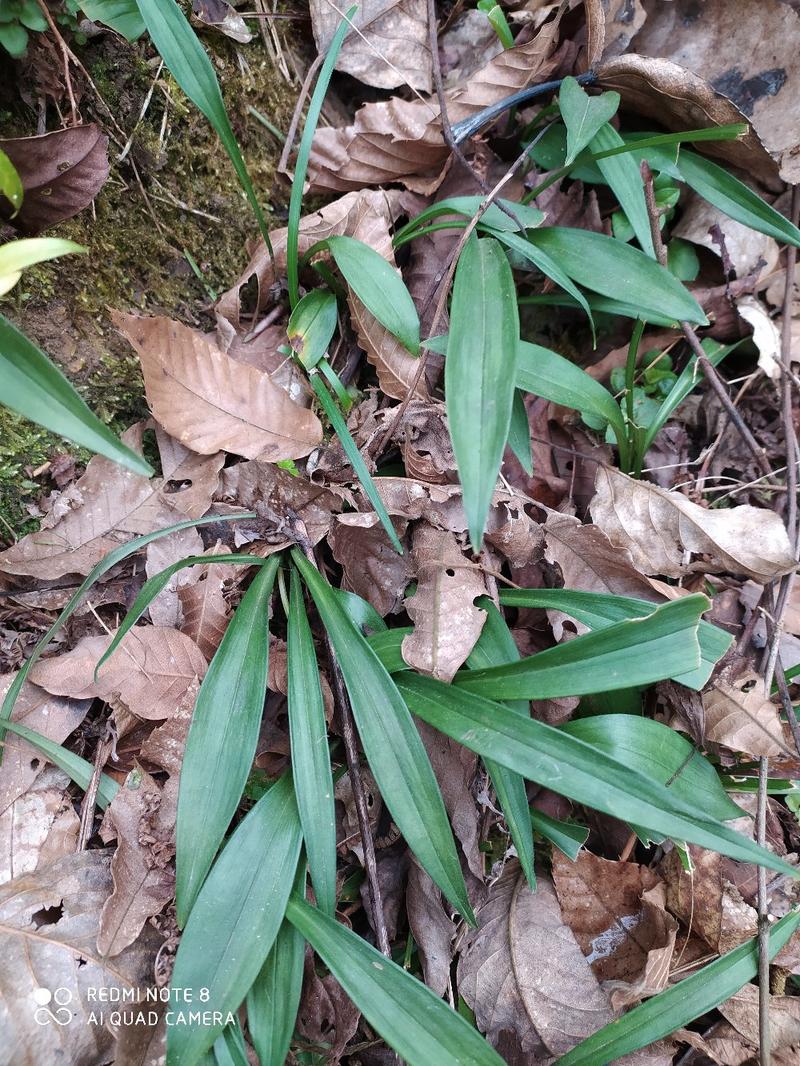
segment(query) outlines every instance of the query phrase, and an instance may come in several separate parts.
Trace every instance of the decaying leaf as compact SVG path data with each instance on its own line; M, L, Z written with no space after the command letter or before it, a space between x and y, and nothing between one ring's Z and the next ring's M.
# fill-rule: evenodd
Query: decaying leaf
M246 44L252 40L253 34L249 31L243 18L227 0L193 0L192 9L193 16L202 24L221 33L239 43Z
M736 303L740 315L753 329L753 341L758 351L758 367L773 381L779 380L781 373L781 332L775 322L769 317L766 307L753 296L743 296Z
M206 661L195 644L188 636L173 629L155 626L141 626L133 629L126 635L121 645L99 672L97 682L92 679L98 661L111 642L114 634L84 637L72 651L58 657L40 660L31 671L31 679L49 692L78 699L99 698L109 701L119 701L129 710L140 718L156 720L170 717L176 710L183 696L195 679L205 674Z
M792 1047L800 1047L800 998L787 995L771 995L769 1001L770 1044L771 1050L776 1051ZM759 1047L759 1025L758 988L753 984L747 984L737 993L718 1008L723 1016L752 1047Z
M662 990L667 984L678 925L674 918L666 912L664 890L656 875L646 867L634 863L606 860L583 850L574 863L553 849L553 879L563 918L572 930L595 975L611 998L612 1005L618 1009Z
M109 172L109 163L107 153L108 137L97 124L90 123L57 130L37 136L0 140L0 149L6 153L20 176L24 191L23 204L11 224L26 234L35 234L77 214L91 203L107 179Z
M149 578L175 563L190 556L202 554L204 547L202 539L197 529L183 529L151 542L146 549L145 572ZM165 588L151 601L148 610L151 621L156 625L180 628L182 616L178 593L179 588L192 581L191 569L182 569L173 574Z
M468 562L452 533L422 523L416 527L413 537L412 560L418 580L415 594L406 600L406 608L414 624L414 631L403 640L402 655L408 665L419 671L449 682L468 657L479 637L487 614L475 605L474 600L487 592L485 577L475 565Z
M197 456L159 430L156 434L162 461L162 478L149 478L135 474L100 456L96 456L89 462L85 474L56 499L37 532L27 535L0 555L0 569L9 573L54 578L73 573L87 574L107 553L133 537L191 518L197 518L206 513L216 486L225 455L221 452L205 457ZM140 450L145 424L140 422L122 435L125 443Z
M724 250L738 278L744 278L754 272L759 278L771 275L778 263L779 251L777 243L773 238L758 232L730 218L695 194L690 194L682 205L680 221L671 229L672 236L678 237L707 248L719 257L722 253L719 233L724 241Z
M34 870L40 865L47 865L76 850L80 821L66 790L68 779L64 772L49 766L37 778L27 792L20 796L0 814L0 885Z
M357 333L359 343L366 353L368 360L376 369L381 390L387 395L400 400L404 399L414 384L414 397L426 398L428 394L425 375L421 374L415 384L419 367L419 359L409 354L408 350L372 315L356 296L351 294L349 300L352 321Z
M400 610L405 590L413 575L412 563L407 552L400 556L390 543L376 513L371 512L338 515L328 537L333 556L343 569L346 587L368 601L382 617ZM396 519L394 524L399 537L404 534L406 522Z
M427 0L363 0L352 19L352 28L346 35L335 67L368 84L387 90L406 84L416 89L431 91L432 66L428 36ZM310 12L317 49L321 53L327 50L341 20L341 14L330 0L310 0Z
M735 675L724 675L717 679L712 688L702 694L705 717L705 740L754 756L777 756L786 750L778 709L764 690L763 679L751 670Z
M511 862L491 889L486 901L477 911L478 929L467 934L458 966L459 991L475 1013L477 1025L495 1045L503 1034L513 1034L515 1046L532 1060L563 1054L584 1038L612 1020L615 1014L568 926L564 924L551 880L538 875L536 894L532 893L516 862Z
M337 1066L346 1046L357 1030L361 1014L332 975L318 976L314 964L313 954L308 951L305 963L303 993L298 1012L297 1024L299 1033L313 1045L324 1048L327 1061L332 1066Z
M242 571L240 567L218 563L206 566L199 565L191 568L189 580L177 587L177 595L181 611L180 629L195 642L206 660L210 662L223 637L228 621L228 608L223 592L224 583ZM228 550L217 545L206 554L212 555L226 554Z
M450 979L450 968L453 955L452 944L456 929L455 924L447 914L442 902L441 895L432 880L413 857L409 866L406 896L406 907L409 925L418 950L426 984L439 995L445 995Z
M743 574L763 582L795 569L795 562L783 522L774 512L749 505L713 510L702 508L678 492L666 490L645 481L637 481L615 469L599 467L596 480L596 494L591 505L592 520L614 544L629 551L637 568L645 574L677 577L695 570ZM705 557L694 563L687 561L688 552Z
M641 0L585 0L585 5L587 32L587 64L590 69L595 68L602 56L607 60L626 51L632 39L641 27L647 16Z
M297 403L267 375L224 354L213 339L163 316L146 318L115 312L113 322L135 348L141 360L148 400L155 416L165 429L194 452L209 455L223 449L252 459L261 458L273 462L305 456L322 440L322 428L314 413Z

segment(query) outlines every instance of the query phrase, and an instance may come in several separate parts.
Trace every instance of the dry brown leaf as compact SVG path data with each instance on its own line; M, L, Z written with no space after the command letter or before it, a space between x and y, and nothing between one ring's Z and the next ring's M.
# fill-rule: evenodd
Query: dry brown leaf
M724 674L715 681L713 687L703 693L702 698L705 715L705 737L708 742L722 745L732 750L755 756L777 756L786 751L778 709L771 701L764 689L763 679L750 669L739 675Z
M644 0L648 18L633 40L633 48L642 55L668 58L705 79L715 91L733 102L740 111L749 118L757 134L780 168L781 177L790 184L800 180L800 157L795 102L800 91L800 72L796 45L800 35L800 18L790 5L776 0L738 0L734 5L722 0L707 0L700 6L692 0L680 0L667 4L652 0Z
M149 579L169 566L191 556L202 554L204 549L203 541L197 529L183 529L151 542L146 549L145 571ZM193 568L185 568L175 572L166 585L150 603L148 610L151 621L156 625L180 628L182 620L182 613L178 593L179 588L191 582Z
M223 592L225 582L241 572L241 568L222 563L205 566L199 565L191 568L191 579L177 588L182 618L179 628L196 643L206 660L210 662L222 639L228 623L228 608ZM215 547L209 550L208 555L224 555L229 551L218 543Z
M592 519L614 545L629 550L635 567L645 574L678 577L695 570L743 574L763 582L791 571L796 565L783 522L775 512L746 505L711 511L691 502L682 494L631 478L616 469L598 467L595 494L591 504ZM684 552L706 556L696 563L684 562Z
M306 956L302 997L298 1010L297 1021L298 1032L313 1045L325 1047L326 1066L337 1066L348 1043L357 1031L361 1013L331 974L319 977L315 969L313 952L308 951Z
M406 908L409 926L418 950L425 982L437 995L444 996L450 981L450 969L453 956L453 940L456 930L455 923L451 921L442 902L441 894L432 880L412 856L408 874L406 897Z
M141 746L140 757L143 762L151 763L162 769L176 779L180 774L186 740L200 683L196 677L186 690L173 714L153 730Z
M413 533L412 562L418 580L415 594L404 602L414 626L413 632L404 638L401 649L403 658L410 667L449 683L468 657L479 637L486 618L486 612L475 606L474 599L488 592L484 575L479 568L467 561L454 535L446 530L436 529L427 523L420 523Z
M80 822L66 789L69 782L67 775L53 767L48 767L37 778L29 790L19 797L0 814L0 884L34 870L40 865L47 865L76 850Z
M136 349L141 361L147 396L155 418L176 438L193 451L203 454L212 454L222 449L253 459L259 458L274 462L306 456L322 440L322 427L313 412L297 403L267 375L226 355L212 339L180 323L164 317L141 317L115 312L112 317L115 325Z
M90 707L89 700L71 700L53 695L26 681L15 704L12 720L60 744L83 720ZM3 759L0 765L0 814L16 800L25 794L47 764L45 757L19 737L8 732L3 743ZM4 698L15 674L0 675L0 699Z
M538 1057L562 1054L615 1018L609 1003L568 926L564 924L552 881L539 874L536 893L531 892L515 861L509 863L500 879L492 885L486 901L477 911L479 929L468 931L458 966L458 988L476 1016L476 1024L494 1046L504 1032L513 1035L521 1056Z
M104 1024L89 1024L89 1013L101 1009L99 999L111 989L131 990L150 983L155 952L161 939L153 928L110 963L95 948L101 909L111 889L110 853L94 849L72 854L46 867L20 876L0 889L0 954L4 961L0 974L0 1029L3 1033L6 1061L17 1066L43 1066L50 1063L69 1062L71 1066L91 1066L109 1060L113 1035ZM62 990L58 1004L51 997L56 988ZM49 990L51 999L45 1003L40 989ZM47 1011L52 1011L59 1023L53 1023Z
M109 164L107 152L108 138L97 124L91 123L53 131L39 136L8 139L0 139L0 149L6 153L17 170L24 189L23 205L10 224L27 234L35 234L77 214L91 203L107 179L109 172Z
M641 27L647 16L641 0L584 0L587 30L587 66L591 69L595 68L602 57L609 59L626 51L632 39Z
M399 555L389 541L376 513L358 513L337 516L328 539L333 556L342 567L344 575L344 586L369 602L382 617L401 609L403 595L414 573L408 553ZM406 523L402 520L395 520L394 524L399 537L404 535Z
M153 626L142 626L132 629L125 637L121 645L99 671L97 682L92 679L98 661L111 642L113 635L89 636L82 639L73 650L63 655L38 661L31 671L31 680L51 693L78 698L99 698L109 701L120 701L131 712L141 718L152 720L168 718L175 712L187 690L196 678L205 675L206 661L191 638L173 629Z
M136 474L99 455L91 459L83 476L56 499L37 532L28 534L0 555L0 569L10 573L49 579L72 573L86 574L110 551L132 538L181 521L202 516L208 509L224 459L222 452L206 457L197 456L159 430L157 434L162 462L162 478L149 478ZM140 450L145 424L141 423L126 431L121 437L128 445Z
M672 235L708 249L717 256L722 256L719 242L710 231L715 226L719 228L724 239L725 251L735 269L736 277L743 278L754 272L759 278L771 275L778 263L779 249L776 240L732 219L695 194L691 193L681 204L681 216L678 224L672 228Z
M366 353L368 361L375 367L382 392L395 399L403 400L410 390L419 369L419 358L411 355L408 351L366 308L351 292L349 299L352 321L356 331L359 343ZM424 399L429 395L424 372L414 386L414 396Z
M393 437L401 446L407 477L429 483L457 482L457 467L447 426L444 405L431 402L410 401L401 426Z
M574 863L554 849L552 874L563 917L575 936L594 973L608 994L615 1009L630 1005L665 988L667 984L678 924L665 910L663 886L651 871L634 863L606 860L583 850Z
M136 940L147 919L161 911L174 896L175 876L171 862L175 850L174 837L177 797L176 779L172 777L162 789L151 776L135 765L113 799L106 812L100 834L105 844L115 837L118 843L111 865L114 889L103 906L96 948L104 956L115 957Z
M344 129L319 129L315 135L308 173L310 188L315 191L346 191L372 185L401 181L408 187L421 192L434 191L450 151L443 139L438 103L433 100L405 100L395 97L386 102L367 103L357 112L352 125ZM539 80L544 80L558 66L555 54L562 4L552 20L544 25L533 38L502 52L469 78L465 85L447 92L449 120L455 123Z
M363 0L350 23L359 30L350 29L346 35L335 67L367 84L388 90L403 85L426 91L431 89L432 67L428 35L427 0ZM331 0L310 0L309 6L316 45L320 53L326 52L341 21L343 10Z
M770 995L769 1000L770 1047L776 1051L796 1045L800 1046L800 998L794 996L778 995ZM752 984L747 984L729 999L721 1004L718 1009L723 1016L741 1035L752 1046L759 1047L759 1019L758 988Z
M252 40L253 34L249 31L243 18L227 0L193 0L192 7L192 15L204 26L217 31L239 43L246 44Z

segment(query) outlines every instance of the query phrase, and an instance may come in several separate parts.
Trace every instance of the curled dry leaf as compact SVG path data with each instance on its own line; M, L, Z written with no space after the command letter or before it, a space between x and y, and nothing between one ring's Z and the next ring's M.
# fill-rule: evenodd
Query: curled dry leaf
M243 18L227 0L193 0L192 13L195 18L205 26L217 31L239 43L246 44L252 40L253 34L249 31Z
M18 877L0 889L0 954L4 960L0 981L0 1027L4 1035L4 1053L14 1066L41 1066L62 1061L81 1066L109 1060L113 1037L105 1026L89 1024L88 1016L108 989L130 990L149 983L156 950L161 939L152 929L109 963L95 947L102 907L111 890L110 853L94 849L69 855L50 865ZM51 1024L48 1013L37 1014L42 1005L40 989L54 990L60 988L70 993L65 1005L48 1003L60 1024Z
M614 545L628 550L637 569L646 574L678 577L695 570L743 574L763 583L793 570L795 563L784 524L778 515L771 511L746 505L725 509L709 510L691 502L679 492L666 490L650 483L633 479L617 470L599 467L596 479L596 493L590 507L593 521L609 538ZM684 563L684 552L705 556L695 563Z
M353 28L346 35L335 67L367 84L389 90L404 85L424 91L431 91L432 66L428 35L427 0L363 0L352 19ZM310 12L316 45L320 54L327 50L341 21L339 10L328 0L310 0Z
M602 57L609 59L626 51L632 39L644 23L647 15L641 0L585 0L585 7L587 34L587 66L591 69L596 67Z
M51 693L80 699L98 698L111 702L120 702L132 713L149 721L171 717L194 680L206 673L206 660L190 638L174 629L154 626L140 626L133 629L126 635L121 645L100 670L96 683L93 678L97 662L110 644L114 634L84 637L72 651L57 657L39 660L31 672L31 680Z
M736 305L740 315L753 329L753 341L758 351L758 366L772 381L778 381L781 374L781 333L777 325L770 317L765 306L753 296L744 296L739 299Z
M702 694L705 722L705 737L708 742L719 744L732 750L754 756L778 756L786 751L778 708L772 703L764 689L763 679L751 670L738 675L724 674L717 679L712 687Z
M380 388L387 395L395 399L404 399L414 384L414 397L427 398L428 390L424 373L415 384L420 359L410 355L408 351L367 309L356 296L351 293L349 300L352 322L357 334L359 344L366 352L368 361L376 368Z
M319 129L316 134L308 170L309 185L313 191L345 191L380 184L401 181L414 191L429 192L438 187L449 150L443 139L439 107L434 100L405 100L395 97L386 102L368 103L357 112L353 124L345 129ZM447 91L448 115L451 123L457 122L537 81L544 80L558 66L555 52L563 3L551 21L546 23L533 38L502 52L469 78L465 85Z
M485 578L480 569L466 559L454 535L446 530L437 529L427 523L420 523L413 533L412 564L416 572L417 586L415 593L405 601L406 609L414 624L414 631L403 639L401 656L410 667L449 683L468 657L479 637L486 617L486 612L475 606L474 600L487 592Z
M10 224L26 234L35 234L77 214L91 203L107 179L109 172L107 149L108 138L97 124L89 124L71 127L32 137L0 139L0 149L7 154L18 173L24 189L23 205Z
M322 427L313 412L295 402L270 376L225 354L212 339L182 324L163 317L145 318L114 312L113 323L135 348L140 357L148 400L155 417L172 435L193 451L207 455L223 449L252 459L259 458L274 462L306 456L322 440Z
M630 1005L665 988L667 984L678 924L666 911L664 889L656 875L646 867L632 863L607 860L583 850L574 863L553 849L553 878L563 917L575 936L594 973L608 994L615 1009Z
M68 778L63 772L53 767L49 767L40 774L29 790L19 797L0 814L0 885L33 870L40 865L47 865L76 850L80 821L67 791Z
M147 919L161 911L174 896L175 876L171 861L175 852L174 834L177 796L176 779L171 779L162 789L151 776L135 765L108 807L100 833L105 844L115 837L118 843L111 865L114 890L103 905L96 948L104 956L115 957L136 940Z
M580 1041L614 1019L612 1008L568 926L564 923L552 881L538 875L536 894L532 893L516 861L512 861L491 888L484 904L477 910L478 930L468 931L458 965L458 988L475 1015L478 1027L495 1046L503 1033L513 1036L516 1053L526 1062L565 1053Z
M56 499L37 532L27 535L0 555L0 569L9 573L34 576L43 580L73 573L87 574L108 552L132 538L178 522L205 514L217 485L224 454L220 452L207 457L198 457L158 429L157 436L161 456L162 478L149 478L135 474L98 455L91 459L83 476ZM145 424L141 422L122 435L123 441L140 451Z

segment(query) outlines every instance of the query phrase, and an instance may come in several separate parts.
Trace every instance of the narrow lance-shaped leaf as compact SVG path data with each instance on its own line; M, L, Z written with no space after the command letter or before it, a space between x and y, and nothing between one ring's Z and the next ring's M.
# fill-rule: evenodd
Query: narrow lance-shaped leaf
M683 980L659 993L633 1009L621 1018L610 1023L579 1044L558 1060L558 1066L596 1066L600 1063L613 1063L635 1050L645 1047L687 1025L731 997L756 976L758 968L758 942L754 937ZM794 910L776 922L769 930L768 957L771 961L786 944L800 925L800 910Z
M445 395L449 428L463 493L463 503L473 549L479 551L509 429L514 392L519 336L519 320L513 276L505 254L496 239L472 237L467 242L456 269L451 308L451 325L445 363Z
M535 890L534 849L530 815L525 782L522 777L491 759L485 759L485 763L524 873L531 887ZM520 659L519 652L503 616L489 597L481 597L475 602L486 614L486 619L478 641L469 656L466 665L471 669L497 665ZM524 717L529 717L529 702L522 700L508 702L508 708Z
M421 739L411 716L393 681L361 633L351 621L333 590L319 573L296 548L291 555L314 600L334 649L349 696L354 718L368 763L392 818L421 864L455 908L470 921L474 921L452 833L437 782Z
M625 214L643 251L654 260L655 256L643 183L638 163L632 154L625 153L618 155L599 158L596 163ZM597 154L609 149L621 147L626 144L613 127L607 123L600 127L591 142L591 148Z
M503 1066L503 1060L470 1024L448 1006L427 987L394 962L386 958L356 934L293 895L287 907L286 916L310 944L372 1026L409 1066Z
M233 833L201 889L181 937L170 986L180 991L171 1007L176 1011L186 1007L185 994L190 990L194 1005L201 1003L201 990L208 989L202 1010L211 1012L212 1024L180 1024L168 1027L167 1066L195 1066L229 1021L228 1014L237 1011L261 969L277 937L291 891L301 847L301 829L290 776L285 774L256 804Z
M289 611L287 623L287 655L288 687L287 694L292 766L309 869L318 904L326 913L334 914L336 902L336 827L333 784L328 746L325 713L313 638L304 606L302 588L297 572L293 567L291 574Z
M558 100L559 108L567 130L565 166L571 165L583 149L591 142L597 131L613 117L619 107L620 97L618 93L613 91L605 92L597 96L590 96L573 77L565 77L561 85Z
M279 561L276 554L257 573L230 622L200 688L188 734L180 780L176 830L176 901L178 922L183 927L239 803L254 759L267 687L269 644L268 621L269 602Z
M4 317L0 314L0 378L3 384L2 404L51 431L123 465L139 474L151 476L153 469L142 457L124 445L92 412L63 374L40 349Z
M435 202L416 216L395 234L394 241L396 245L404 242L412 234L441 216L453 214L468 218L474 217L486 199L482 196L451 197ZM525 229L538 227L545 219L544 211L513 201L500 199L497 203L491 203L481 215L480 223L498 231L519 231L515 217ZM498 205L503 205L504 210Z
M797 877L797 870L769 851L724 824L714 821L693 804L688 804L661 783L609 757L605 753L560 730L516 714L503 705L427 677L406 672L396 676L397 688L414 714L483 757L493 759L525 777L589 807L677 839L687 841L746 862L753 862Z
M250 1038L258 1056L259 1066L284 1066L289 1052L302 992L305 951L305 940L291 923L284 919L272 948L247 995L247 1019Z
M515 388L512 404L512 408L507 443L525 472L531 477L533 473L533 463L531 445L530 426L522 390Z
M530 812L531 822L535 830L548 840L564 854L574 862L578 854L588 838L590 832L587 827L553 818L541 811L531 807Z

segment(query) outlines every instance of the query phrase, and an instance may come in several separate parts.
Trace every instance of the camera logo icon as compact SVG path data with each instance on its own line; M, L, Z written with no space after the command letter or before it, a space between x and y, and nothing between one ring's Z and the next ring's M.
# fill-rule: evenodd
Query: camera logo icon
M72 1018L72 1012L67 1005L72 1002L73 995L70 989L66 987L59 987L54 992L42 987L34 990L33 998L37 1005L34 1015L36 1023L43 1026L54 1023L62 1027L70 1022ZM53 1003L53 1009L49 1006Z

